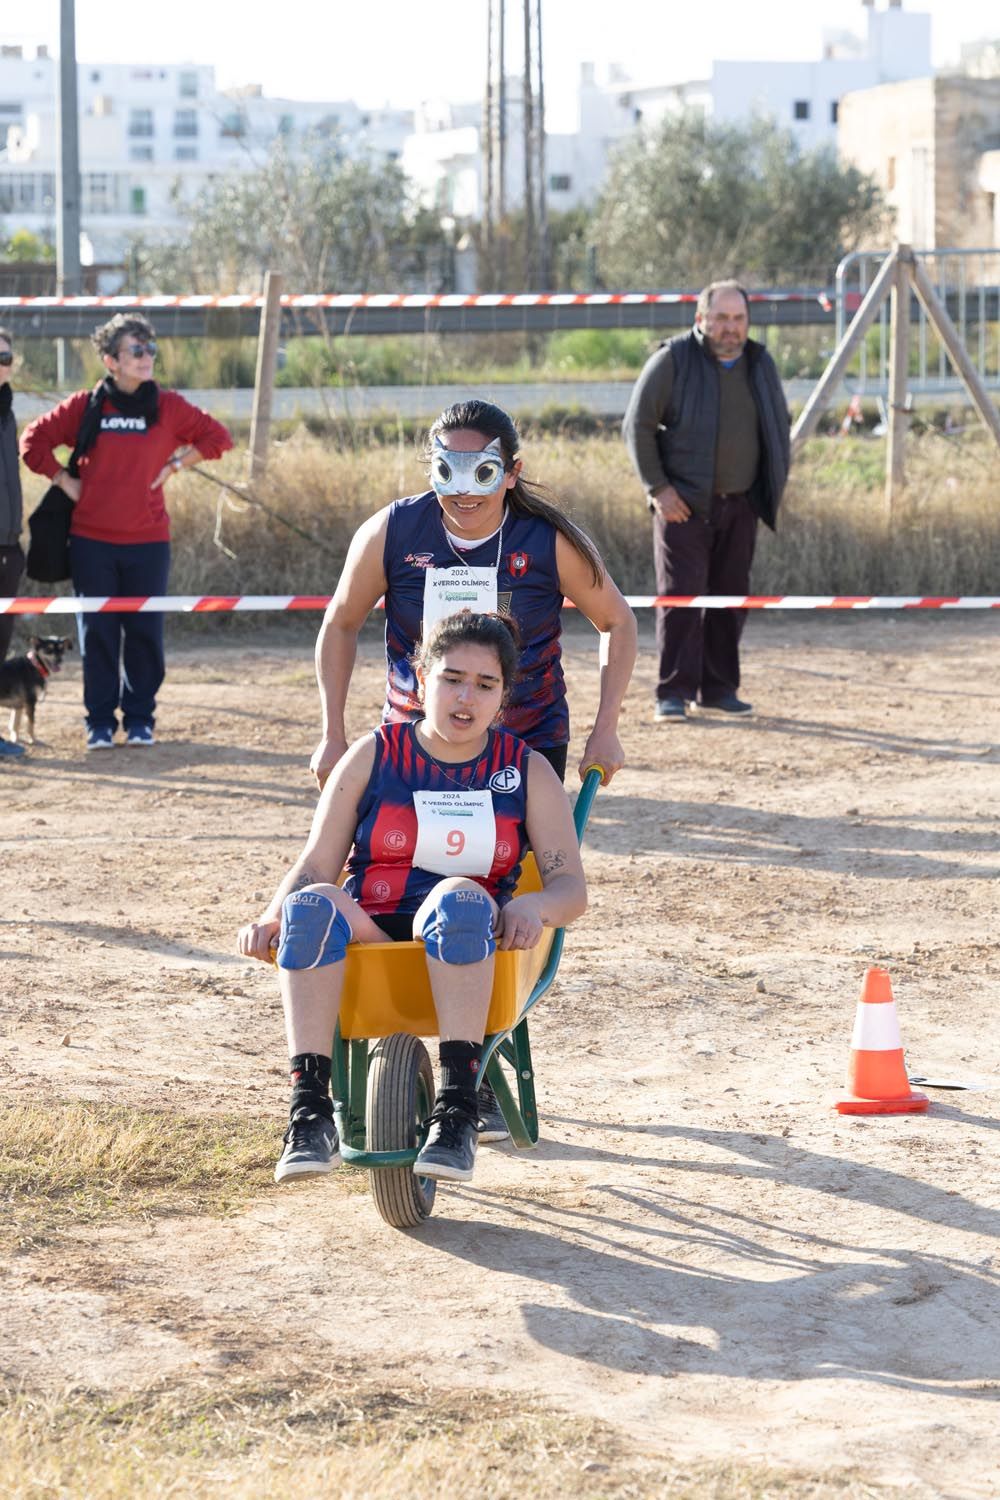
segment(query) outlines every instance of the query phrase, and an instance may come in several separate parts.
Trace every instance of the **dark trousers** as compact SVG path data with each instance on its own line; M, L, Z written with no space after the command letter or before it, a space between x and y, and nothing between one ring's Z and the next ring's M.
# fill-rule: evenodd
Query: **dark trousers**
M568 753L568 744L538 748L537 752L550 763L562 782L565 782Z
M76 615L82 664L87 728L116 729L116 713L120 706L125 730L154 724L155 698L165 673L162 614L109 614L83 613ZM77 596L158 596L166 593L170 562L170 543L115 544L74 536L69 540L73 589Z
M20 545L0 546L0 597L16 597L24 565L24 555ZM9 650L16 617L9 614L2 614L0 618L0 663L4 660Z
M745 496L717 496L712 499L708 520L694 515L684 522L664 523L657 514L653 518L654 556L657 591L663 595L748 594L758 520ZM740 681L739 644L746 617L745 610L657 608L656 622L659 663L658 700L673 698L710 702L738 689Z

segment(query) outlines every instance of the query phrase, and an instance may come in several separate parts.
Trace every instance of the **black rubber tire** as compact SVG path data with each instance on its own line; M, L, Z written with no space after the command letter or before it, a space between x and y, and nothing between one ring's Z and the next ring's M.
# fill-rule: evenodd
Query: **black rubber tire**
M377 1042L370 1056L366 1105L366 1146L369 1151L411 1149L417 1145L420 1124L431 1111L435 1090L431 1060L421 1039L399 1032ZM410 1166L369 1170L370 1188L379 1214L388 1225L400 1229L418 1227L432 1212L437 1182L416 1176Z

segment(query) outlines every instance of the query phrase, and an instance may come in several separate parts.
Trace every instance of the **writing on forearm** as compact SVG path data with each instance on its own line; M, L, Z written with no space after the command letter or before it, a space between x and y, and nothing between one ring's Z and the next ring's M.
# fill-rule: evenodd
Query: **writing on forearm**
M543 879L558 872L565 867L567 860L566 850L561 849L543 851L539 862L540 872Z

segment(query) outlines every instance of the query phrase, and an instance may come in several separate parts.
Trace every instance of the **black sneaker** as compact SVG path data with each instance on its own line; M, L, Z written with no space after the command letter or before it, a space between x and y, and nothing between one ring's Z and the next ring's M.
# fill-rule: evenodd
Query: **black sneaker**
M478 1137L480 1142L487 1143L498 1142L509 1138L509 1132L503 1115L493 1089L488 1082L484 1080L478 1091Z
M332 1119L309 1109L308 1105L300 1105L291 1116L289 1125L284 1137L284 1149L274 1171L274 1182L313 1177L327 1174L340 1165L339 1138Z
M663 722L684 722L686 717L685 704L683 698L670 698L657 700L655 707L655 720Z
M729 693L711 700L692 704L692 709L701 714L713 714L717 713L729 717L745 717L751 715L753 711L752 704L739 699L735 693Z
M475 1115L458 1106L441 1107L437 1105L428 1120L429 1129L427 1139L414 1164L413 1171L417 1176L446 1181L467 1181L473 1174L478 1133L478 1123Z

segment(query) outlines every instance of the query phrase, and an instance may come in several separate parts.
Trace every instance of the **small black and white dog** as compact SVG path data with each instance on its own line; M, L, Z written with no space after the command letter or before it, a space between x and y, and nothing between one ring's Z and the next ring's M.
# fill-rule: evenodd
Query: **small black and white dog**
M0 704L11 707L9 735L12 741L18 742L22 715L27 718L27 741L34 744L34 720L36 704L44 697L49 676L60 671L63 656L73 645L71 638L31 636L27 655L10 658L0 664Z

